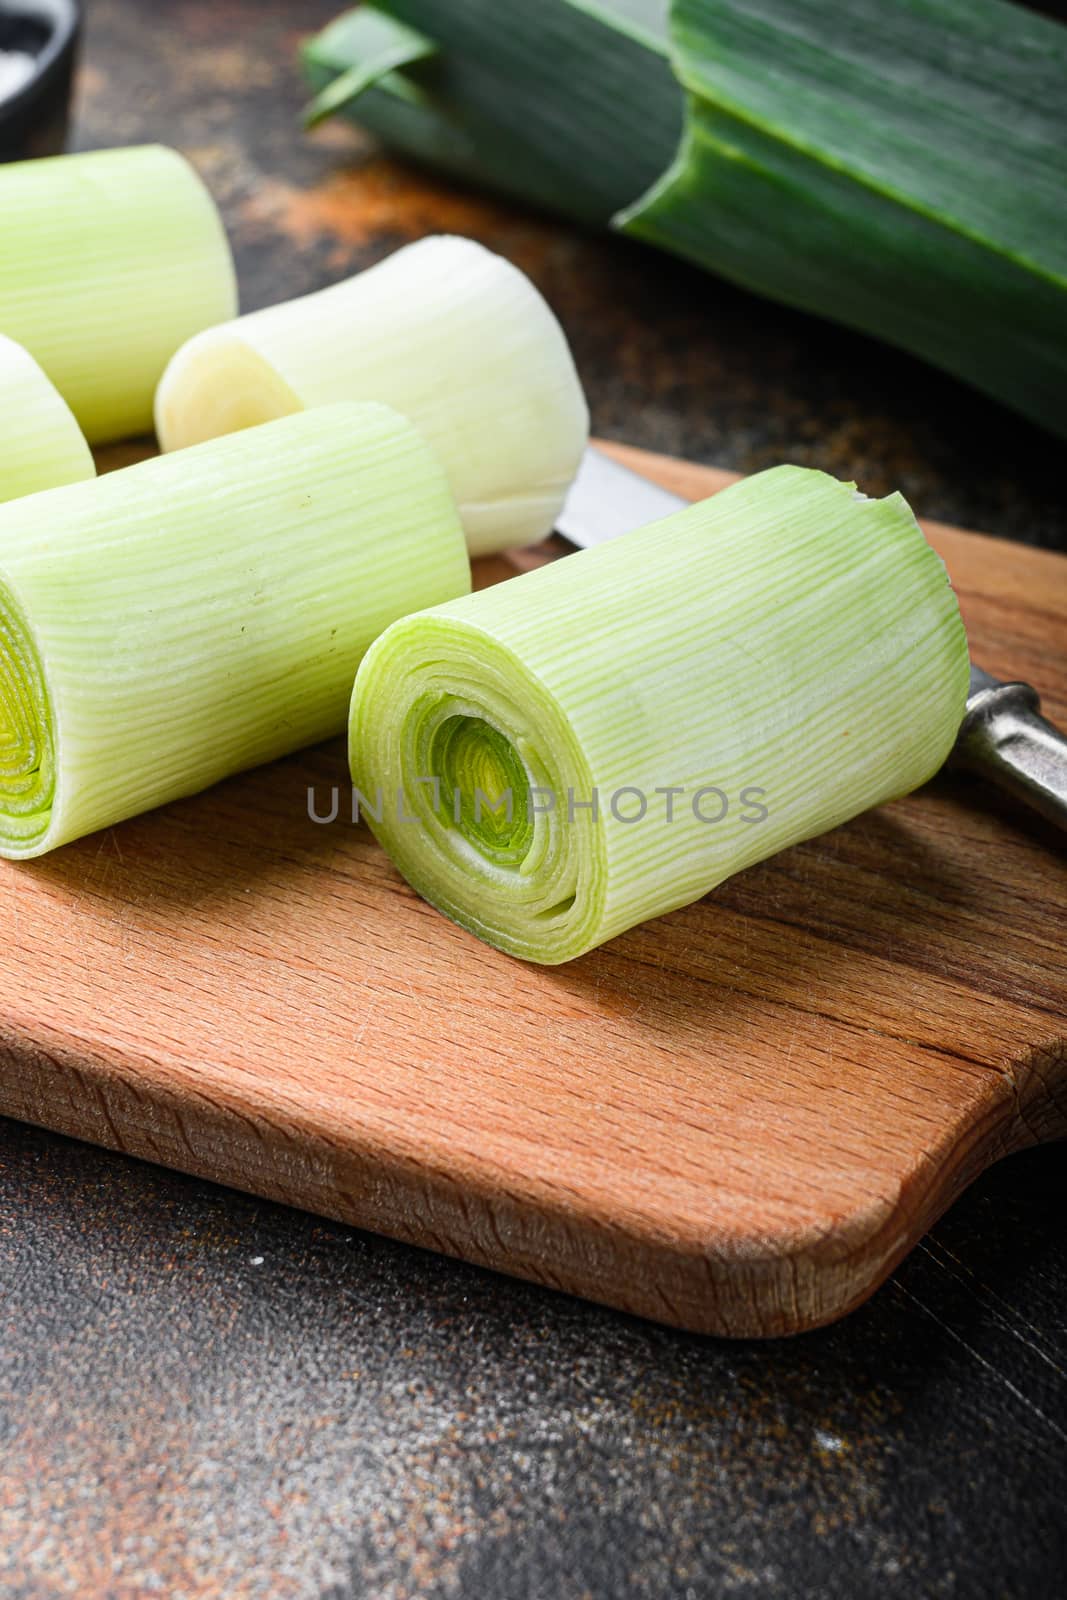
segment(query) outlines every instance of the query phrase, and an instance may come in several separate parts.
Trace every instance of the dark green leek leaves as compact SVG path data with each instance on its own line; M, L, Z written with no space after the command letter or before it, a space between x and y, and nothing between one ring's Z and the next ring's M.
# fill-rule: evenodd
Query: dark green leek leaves
M367 7L351 17L347 34L348 46L353 56L353 65L328 81L305 111L305 126L314 126L347 106L389 74L431 57L437 53L437 47L422 34L372 7Z
M663 0L629 0L630 25L605 25L603 6L582 7L566 0L507 3L503 0L392 0L346 12L304 48L304 62L316 91L368 59L367 25L386 13L440 45L436 57L381 79L350 110L353 117L396 147L433 165L589 224L602 225L660 177L675 155L683 123L684 101L667 57ZM644 30L633 22L639 12L648 13ZM651 49L659 14L658 50Z
M672 13L676 66L690 97L687 133L678 159L659 185L619 219L624 229L715 269L757 291L880 335L972 382L1060 432L1067 427L1067 32L1027 12L989 0L901 0L830 8L821 0L676 0Z
M342 17L305 50L306 69L318 90L368 62L362 32L385 13L437 45L436 55L379 78L351 112L388 141L421 159L588 223L611 224L768 295L885 338L972 382L1058 432L1067 428L1067 29L1001 0L673 0L584 0L385 0Z

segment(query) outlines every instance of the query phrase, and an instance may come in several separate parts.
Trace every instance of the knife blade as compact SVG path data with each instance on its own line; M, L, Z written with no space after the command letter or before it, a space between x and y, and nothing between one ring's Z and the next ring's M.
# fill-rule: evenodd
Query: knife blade
M946 764L965 769L990 781L1060 827L1067 829L1067 738L1040 713L1040 698L1033 687L1023 682L999 680L972 662L969 693L960 732ZM587 449L556 525L556 532L574 546L585 550L685 508L690 502L654 483L599 450Z

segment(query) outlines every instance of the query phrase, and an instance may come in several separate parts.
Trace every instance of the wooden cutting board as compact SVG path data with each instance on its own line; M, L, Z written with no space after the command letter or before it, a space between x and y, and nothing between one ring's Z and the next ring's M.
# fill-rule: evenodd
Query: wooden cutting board
M776 1335L820 1325L862 1302L972 1177L1006 1152L1067 1133L1067 876L1062 835L1005 805L985 805L977 782L942 777L925 790L746 872L698 904L641 928L563 969L535 969L493 952L414 897L363 828L309 821L306 790L346 781L339 740L24 865L0 864L0 1112L691 1329L731 1335ZM930 524L961 597L976 657L991 670L1039 685L1048 715L1067 724L1067 559ZM630 463L693 499L723 486L729 475L623 450ZM501 559L479 573L488 582L515 570Z

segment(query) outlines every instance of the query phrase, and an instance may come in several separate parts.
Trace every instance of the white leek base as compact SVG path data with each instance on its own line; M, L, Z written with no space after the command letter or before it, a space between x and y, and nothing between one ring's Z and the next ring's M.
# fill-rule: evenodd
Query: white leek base
M383 401L413 421L436 451L452 487L472 555L486 554L538 541L551 531L588 439L588 411L565 337L553 313L528 279L510 263L468 239L443 235L418 241L348 281L199 334L174 356L158 387L155 410L156 432L167 452L292 412L342 399Z

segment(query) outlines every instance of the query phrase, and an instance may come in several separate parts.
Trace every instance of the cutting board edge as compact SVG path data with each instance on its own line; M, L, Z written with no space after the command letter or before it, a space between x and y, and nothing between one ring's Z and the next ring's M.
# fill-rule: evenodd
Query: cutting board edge
M850 1214L788 1232L721 1236L695 1218L688 1237L675 1226L672 1237L636 1231L565 1203L560 1194L516 1195L506 1189L507 1174L457 1173L404 1150L402 1138L389 1145L376 1130L352 1128L346 1141L328 1137L321 1126L292 1124L285 1133L256 1106L200 1097L188 1086L146 1083L129 1063L90 1058L78 1039L23 1040L0 1034L0 1114L235 1189L256 1195L696 1334L767 1339L806 1332L838 1320L864 1302L974 1178L994 1161L1042 1137L1019 1117L1017 1088L1007 1075L976 1082L974 1114L961 1117L949 1147L914 1162L893 1194L871 1194ZM59 1078L67 1090L60 1106L54 1094Z

